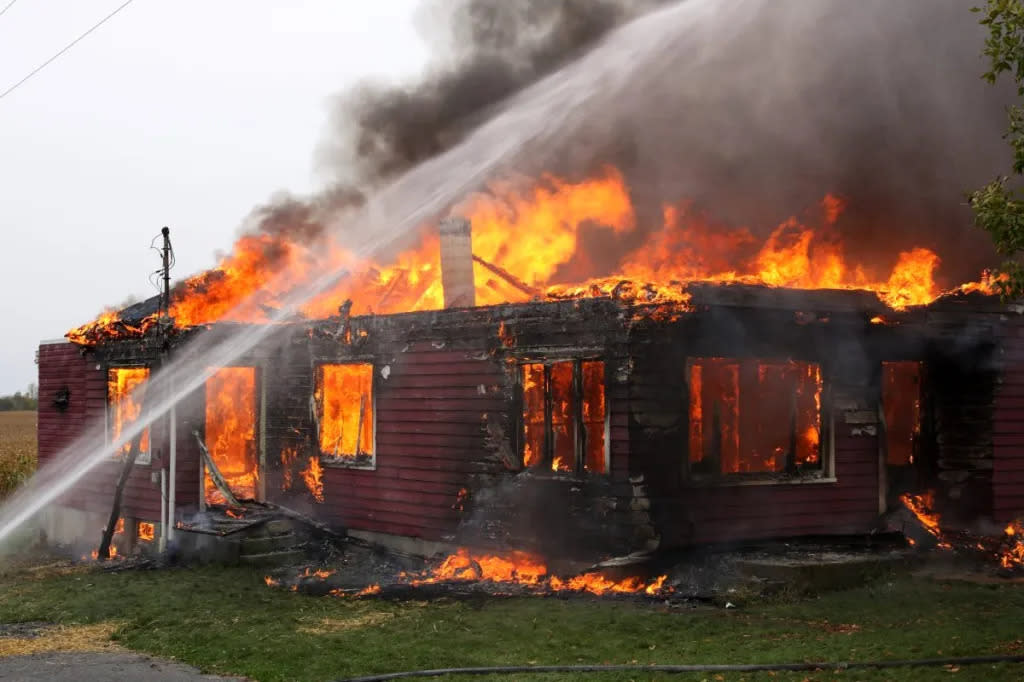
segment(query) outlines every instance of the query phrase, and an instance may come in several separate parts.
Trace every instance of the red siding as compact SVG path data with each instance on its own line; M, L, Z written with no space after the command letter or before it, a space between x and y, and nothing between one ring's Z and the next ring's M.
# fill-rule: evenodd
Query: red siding
M71 343L41 344L39 351L39 390L40 400L38 424L39 457L41 466L58 457L85 457L85 452L67 448L90 429L104 424L106 405L106 367L98 369L96 360ZM121 462L112 459L99 464L79 480L57 503L64 506L85 511L105 513L111 509L114 489L121 470ZM122 503L122 515L158 522L160 514L160 499L159 482L151 483L150 472L158 470L157 466L136 465L125 488ZM151 440L154 453L159 450L166 451L165 423L159 420L153 427ZM66 411L60 412L53 404L53 398L64 385L70 390L70 402ZM189 466L179 457L179 482L189 475ZM194 467L191 474L194 481L198 474ZM179 443L184 435L179 429Z
M835 482L749 485L731 485L683 488L678 499L668 503L670 521L662 530L667 544L686 543L717 543L756 539L819 535L857 534L870 531L877 523L879 507L879 484L878 471L879 445L877 436L861 431L854 435L859 426L846 424L840 411L835 417Z
M1024 515L1024 456L1024 323L1017 316L1005 324L1000 339L1002 370L994 401L993 422L993 515L997 521L1004 522Z
M42 344L39 349L38 382L39 390L38 429L38 450L40 466L53 459L67 446L84 433L87 423L87 380L90 364L89 360L83 357L78 347L68 343ZM70 401L66 410L61 412L54 405L54 398L65 386L70 392Z
M390 364L388 379L380 377L381 366L374 367L378 374L376 387L376 470L326 468L324 475L324 501L321 515L348 528L439 540L454 533L460 514L455 508L460 489L466 486L469 472L479 470L484 454L483 414L503 412L509 408L501 389L506 381L501 366L490 358L477 360L472 352L432 349L429 344L416 344L401 355L400 361Z

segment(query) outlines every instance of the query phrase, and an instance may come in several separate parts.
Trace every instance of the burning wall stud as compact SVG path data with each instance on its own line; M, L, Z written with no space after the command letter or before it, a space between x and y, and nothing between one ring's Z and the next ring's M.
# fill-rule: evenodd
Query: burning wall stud
M108 369L107 390L109 421L109 437L112 442L118 440L124 432L140 415L145 388L150 372L147 367L117 367ZM149 427L143 431L139 446L141 454L138 461L144 462L149 452ZM118 450L118 456L126 456L130 450L131 442L125 444Z

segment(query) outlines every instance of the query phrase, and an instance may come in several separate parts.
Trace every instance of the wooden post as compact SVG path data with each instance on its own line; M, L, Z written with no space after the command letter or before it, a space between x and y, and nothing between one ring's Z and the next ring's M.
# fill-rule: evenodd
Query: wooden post
M123 491L139 453L141 442L145 429L143 429L132 439L130 449L121 471L115 491L113 503L107 525L104 530L100 546L98 550L98 557L105 560L110 558L110 546L117 522L120 514Z

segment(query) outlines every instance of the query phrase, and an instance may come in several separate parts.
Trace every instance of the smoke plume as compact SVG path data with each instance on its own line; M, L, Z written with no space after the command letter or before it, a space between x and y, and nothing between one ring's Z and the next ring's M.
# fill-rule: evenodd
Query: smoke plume
M336 96L329 134L317 157L338 182L327 194L342 201L316 197L297 222L305 236L315 234L326 219L392 177L447 150L516 101L516 94L577 59L608 70L609 87L560 117L559 131L524 149L510 170L534 179L547 171L574 179L594 175L606 164L616 165L628 180L640 226L659 227L663 202L692 201L695 209L728 226L746 226L762 236L788 217L818 207L825 193L841 195L847 207L836 226L850 256L888 271L900 250L922 245L939 252L946 283L975 278L993 256L986 236L973 228L964 195L1005 168L1008 156L1001 138L1008 92L981 81L983 32L968 0L847 1L843 0L684 0L658 14L665 20L626 23L662 3L651 0L580 0L507 2L503 0L427 0L418 17L438 54L419 81L396 88L366 83ZM254 214L256 230L277 229L296 206L271 205ZM598 57L610 32L617 29L615 44L643 46L647 57L633 61L629 49Z

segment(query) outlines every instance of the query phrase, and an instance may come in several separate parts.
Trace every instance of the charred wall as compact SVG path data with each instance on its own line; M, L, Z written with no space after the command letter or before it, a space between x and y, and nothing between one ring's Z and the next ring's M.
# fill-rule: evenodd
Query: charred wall
M288 475L291 498L333 523L350 529L483 546L532 549L543 552L588 555L626 549L635 542L630 522L633 487L629 480L628 441L623 404L626 389L623 307L605 300L561 303L527 304L373 317L337 318L314 326L309 334L292 336L289 349L268 372L267 423L269 486L276 491L286 478L276 453L289 448L299 450ZM606 365L610 473L605 476L582 476L523 469L518 438L520 404L518 380L520 362L581 357L602 359ZM313 503L296 471L320 454L311 399L318 364L372 363L376 422L375 457L372 466L323 461L324 502Z
M783 291L728 289L696 292L694 310L674 320L655 319L636 323L629 342L633 367L630 382L629 420L632 477L647 482L653 520L663 547L770 537L856 533L870 530L879 511L877 385L866 338L876 304L845 294L830 296L817 295L793 298ZM819 476L765 475L755 479L724 476L704 477L689 473L689 402L687 359L700 357L807 361L820 364L822 376L822 450L831 458Z
M1018 307L1004 311L1000 318L1001 323L996 329L996 339L998 343L995 360L998 369L992 412L992 443L993 457L992 480L992 514L996 521L1006 522L1024 515L1024 321L1020 314L1022 310Z
M1002 374L999 347L1005 321L1000 313L1004 308L974 304L937 306L927 313L928 349L926 355L925 427L933 448L922 464L922 483L939 491L938 505L943 517L951 521L969 522L979 517L991 517L993 513L994 469L996 461L994 446L994 429L999 428L994 411L997 385L1013 374Z

